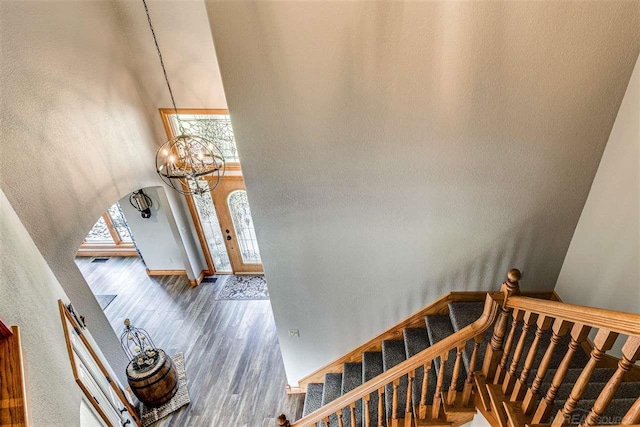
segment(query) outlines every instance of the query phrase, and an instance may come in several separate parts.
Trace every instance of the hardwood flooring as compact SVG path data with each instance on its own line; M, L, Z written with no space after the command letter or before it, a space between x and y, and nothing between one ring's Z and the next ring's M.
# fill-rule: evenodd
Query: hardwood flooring
M104 263L91 263L91 258L77 258L76 263L95 294L118 294L105 311L107 318L119 336L124 318L128 317L134 325L146 329L158 347L163 348L170 355L180 352L185 353L186 369L191 404L154 425L159 427L178 426L272 427L277 425L275 417L284 412L290 419L299 419L302 413L303 395L287 395L285 391L286 379L274 321L269 301L216 301L215 296L221 289L228 276L220 276L215 284L202 284L196 288L189 288L186 276L169 276L147 277L143 263L137 258L112 258Z

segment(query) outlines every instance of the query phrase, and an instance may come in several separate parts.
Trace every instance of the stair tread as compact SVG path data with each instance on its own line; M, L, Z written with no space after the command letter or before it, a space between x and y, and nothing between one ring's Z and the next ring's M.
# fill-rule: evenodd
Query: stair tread
M425 328L406 328L403 332L404 336L406 356L409 358L429 347L429 339ZM415 372L412 395L412 402L414 406L419 405L421 398L422 386L424 375L424 367L418 367ZM429 369L427 400L427 404L432 404L437 379L433 369Z
M449 304L450 318L453 327L456 332L471 324L480 318L484 310L484 302L454 302ZM487 344L490 339L493 332L493 325L484 334L484 338L478 349L476 364L476 370L482 363L486 350ZM464 365L469 372L471 357L475 343L471 340L466 343L466 346L462 356Z
M614 397L617 398L637 398L640 393L640 384L633 382L623 382L620 385ZM605 382L590 382L587 385L582 395L582 399L596 399L606 384ZM559 388L556 395L556 401L567 399L572 391L574 384L565 382ZM541 395L544 395L550 386L550 383L544 383L541 387Z
M343 365L342 386L342 396L361 385L363 376L363 363L346 363ZM356 417L356 427L360 427L362 424L362 400L358 400L356 403L356 409L355 413ZM344 411L342 418L343 419L344 427L351 427L351 417L349 411Z
M453 334L454 330L451 321L450 316L446 315L430 315L425 318L429 340L431 346ZM442 386L442 391L449 390L455 363L456 355L456 349L454 348L449 352L448 359L445 365L445 369L444 380ZM459 392L463 389L466 376L466 369L463 364L461 367L456 388ZM434 366L436 375L439 375L440 363L439 359L435 359Z
M322 402L322 406L324 406L341 396L342 386L342 373L326 373L325 376L325 380L323 390ZM333 414L329 417L330 421L330 425L338 425L337 415Z
M609 368L596 368L593 373L590 379L590 382L607 382L615 371L615 369ZM575 383L582 372L582 368L569 368L562 384ZM543 379L543 384L550 384L552 381L557 369L554 368L547 371ZM533 382L537 373L537 369L532 369L528 379L528 385L530 386Z
M382 352L363 352L362 375L363 383L383 373L383 367ZM370 415L372 422L377 422L378 418L378 393L377 391L371 394L370 403ZM364 410L364 406L363 404L362 419L365 417Z
M303 411L303 417L318 409L322 406L322 400L324 384L320 383L312 383L307 385L307 389L304 402Z
M382 342L383 369L386 371L404 361L406 357L405 345L403 340L387 340ZM405 375L400 378L398 389L397 412L399 417L403 417L406 404L406 395L408 383L408 377ZM392 418L393 385L388 383L385 387L385 394L386 412L387 418Z

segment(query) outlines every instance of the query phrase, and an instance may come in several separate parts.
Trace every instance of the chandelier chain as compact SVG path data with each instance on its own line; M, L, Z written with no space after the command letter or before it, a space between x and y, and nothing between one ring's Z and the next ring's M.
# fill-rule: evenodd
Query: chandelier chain
M181 132L184 133L181 121L180 121L176 104L166 69L164 63L163 58L152 23L151 19L150 14L146 0L142 0L145 10L149 26L154 42L160 62L163 71L164 77L170 96L172 104L178 123Z

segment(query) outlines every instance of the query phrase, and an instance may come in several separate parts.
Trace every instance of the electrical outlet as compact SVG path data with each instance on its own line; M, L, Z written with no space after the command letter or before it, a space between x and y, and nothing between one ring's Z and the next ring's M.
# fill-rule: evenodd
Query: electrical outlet
M290 329L289 332L289 336L292 337L300 337L300 334L298 329Z

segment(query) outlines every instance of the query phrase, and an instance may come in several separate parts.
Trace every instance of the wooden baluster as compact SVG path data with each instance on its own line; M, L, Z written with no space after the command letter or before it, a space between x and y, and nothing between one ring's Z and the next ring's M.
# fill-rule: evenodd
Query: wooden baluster
M350 426L352 427L356 427L356 403L354 402L353 401L350 405Z
M625 416L621 421L621 425L627 425L640 424L640 397L634 403Z
M429 362L424 365L424 371L422 384L421 391L421 397L419 407L419 419L426 419L427 415L428 383L429 374L431 369L431 362Z
M523 319L522 331L514 352L511 365L508 372L506 373L502 389L504 394L507 396L511 393L515 384L517 368L524 349L526 338L526 336L530 326L537 320L537 313L525 312Z
M499 384L503 382L507 369L508 358L512 348L513 342L517 328L517 324L521 321L524 315L524 311L516 309L512 314L512 322L508 337L505 343L504 348L500 362L496 370L495 376L493 380L493 384Z
M398 419L398 389L400 380L399 378L393 381L392 409L392 427L397 427Z
M571 415L588 384L590 378L598 363L602 358L606 351L610 350L618 336L618 333L612 332L604 329L600 329L597 334L594 340L594 347L590 355L590 358L576 382L572 390L570 395L561 411L555 417L552 424L554 427L562 425Z
M406 400L405 411L405 427L411 427L413 423L413 407L412 398L413 386L415 375L415 370L408 373L408 383Z
M536 329L535 336L528 354L525 360L520 376L517 380L511 396L511 401L519 401L523 399L527 390L527 382L529 373L533 366L538 350L541 338L546 330L548 330L553 319L547 316L540 316L536 323Z
M479 347L484 339L483 334L474 337L474 346L471 357L469 365L469 370L466 381L464 386L463 393L461 401L461 405L465 407L469 405L474 382L475 368L477 360L477 355Z
M507 275L507 281L502 284L501 291L506 295L500 312L494 326L492 337L490 343L487 347L483 364L482 372L487 380L493 380L497 367L503 355L503 343L509 316L511 309L506 307L506 303L509 297L513 295L519 294L519 287L518 282L521 277L520 271L516 269L511 269Z
M335 414L337 416L338 420L338 427L344 427L342 415L343 415L343 409L339 409Z
M547 372L556 347L561 338L566 334L572 323L560 319L556 319L553 324L552 329L552 336L548 347L537 371L532 387L527 390L522 406L523 413L527 415L532 413L537 402L539 389Z
M532 424L538 424L547 420L553 407L554 402L558 389L562 384L570 366L573 356L579 348L581 352L581 345L587 338L591 328L582 324L575 324L571 331L571 340L567 352L563 358L553 378L552 383L545 397L540 403L532 419Z
M619 387L625 374L630 370L635 362L640 356L640 337L629 336L622 348L622 357L618 363L618 367L601 392L589 414L580 426L581 427L595 425L610 403Z
M370 403L371 394L369 394L364 397L364 417L363 421L364 423L364 427L371 427Z
M327 417L323 420L325 424L325 427L330 427L330 424L329 417Z
M444 378L445 364L448 357L448 351L440 356L440 366L437 379L435 394L433 399L432 412L432 418L435 419L439 418L440 414L441 400L441 394Z
M449 391L447 395L447 404L451 406L455 406L457 395L457 386L459 375L462 357L462 353L465 347L465 343L458 345L456 353L456 357L453 370Z
M384 427L384 399L385 387L381 387L378 391L378 427Z

